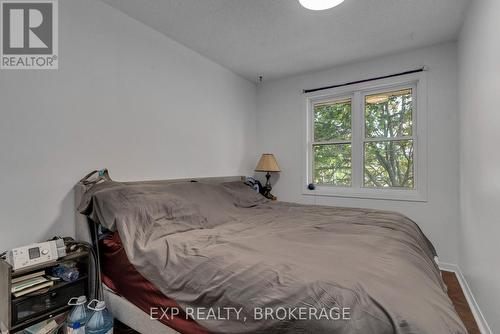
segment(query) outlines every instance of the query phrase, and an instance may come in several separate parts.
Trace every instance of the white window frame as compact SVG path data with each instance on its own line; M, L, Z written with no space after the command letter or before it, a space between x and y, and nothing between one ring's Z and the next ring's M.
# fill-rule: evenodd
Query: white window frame
M427 202L427 83L426 72L413 74L363 83L305 94L304 102L306 111L305 115L304 154L304 163L302 175L303 195L361 198ZM413 151L414 189L364 187L364 142L369 141L382 141L384 138L365 139L364 112L364 96L369 95L412 87L413 101L413 109L412 113L413 123ZM316 185L315 190L309 190L307 186L313 182L313 173L314 111L313 104L328 100L336 100L350 97L352 105L351 110L352 114L351 163L352 167L351 186L323 185Z

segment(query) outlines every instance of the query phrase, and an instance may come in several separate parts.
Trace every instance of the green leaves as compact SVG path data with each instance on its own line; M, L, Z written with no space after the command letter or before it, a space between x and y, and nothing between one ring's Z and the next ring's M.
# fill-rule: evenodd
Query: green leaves
M413 157L413 140L402 140L400 141L386 141L366 142L364 149L364 185L367 187L380 187L385 188L389 187L410 188L414 188Z
M410 136L412 135L412 114L413 108L412 89L391 92L371 95L366 96L365 101L365 138L388 138Z
M333 144L329 145L313 145L314 165L314 178L313 182L316 184L326 184L340 186L350 186L351 184L352 169L351 160L351 144Z
M320 142L336 140L350 140L352 136L352 128L351 124L352 120L351 109L351 99L345 99L347 100L333 101L314 105L314 142Z
M413 130L413 100L412 89L401 90L370 95L365 96L365 138L380 138L380 140L365 142L364 147L364 187L381 187L414 188L413 161L413 142L411 138ZM408 138L408 140L386 140L396 138Z
M330 101L314 105L314 141L321 144L313 144L314 168L314 178L313 182L317 184L326 184L340 186L350 186L352 173L351 158L351 146L350 141L352 137L352 128L351 99L338 100Z

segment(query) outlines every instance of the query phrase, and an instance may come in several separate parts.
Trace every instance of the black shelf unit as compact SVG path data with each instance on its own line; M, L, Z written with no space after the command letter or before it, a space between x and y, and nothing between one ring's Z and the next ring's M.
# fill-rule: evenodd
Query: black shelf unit
M89 275L91 272L91 260L90 255L87 251L81 250L69 254L55 261L45 263L13 271L9 263L4 260L0 260L0 333L8 332L15 333L42 321L57 317L69 311L71 306L66 305L70 297L77 297L83 294L89 298L89 294L91 290ZM80 277L73 282L57 281L52 286L40 293L35 292L27 295L16 298L11 294L12 279L43 270L47 273L49 269L67 261L75 261L80 271Z

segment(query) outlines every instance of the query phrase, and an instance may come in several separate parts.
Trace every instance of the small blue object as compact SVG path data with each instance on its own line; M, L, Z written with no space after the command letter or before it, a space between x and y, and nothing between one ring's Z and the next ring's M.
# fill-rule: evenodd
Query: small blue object
M53 268L52 269L52 274L53 276L58 277L65 281L70 282L76 281L79 277L79 272L77 268L69 266L61 265L59 265Z
M315 190L315 186L314 183L310 183L309 185L308 183L308 189L311 190Z
M102 170L99 170L98 174L101 178L102 177L106 174L105 173L106 170L105 169L101 169Z

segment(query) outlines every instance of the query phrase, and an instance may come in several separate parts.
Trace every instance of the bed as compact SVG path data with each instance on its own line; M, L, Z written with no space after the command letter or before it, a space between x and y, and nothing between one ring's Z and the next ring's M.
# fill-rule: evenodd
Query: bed
M113 233L108 246L127 260L131 272L144 280L148 293L158 293L166 298L160 304L183 310L176 324L151 320L146 305L141 305L139 297L129 302L103 270L108 287L105 293L111 310L118 319L142 333L176 333L168 325L175 327L181 333L430 333L467 333L446 293L446 289L434 259L436 254L433 246L414 222L397 213L373 210L303 205L270 201L260 196L236 177L217 179L157 181L123 183L109 180L78 185L75 198L80 212ZM89 238L83 215L79 215L77 223L78 238ZM206 317L210 310L220 311L213 317ZM110 260L108 267L118 262ZM115 271L115 281L120 271Z
M116 319L137 331L144 334L148 333L163 334L188 334L189 331L180 332L160 321L152 321L149 313L133 302L120 295L128 287L122 286L123 290L112 281L116 277L111 273L104 269L102 274L103 284L103 297L108 307ZM100 179L110 179L108 172L104 169L99 171L92 171L82 178L74 187L75 219L75 234L77 240L94 244L96 240L93 240L92 232L93 222L89 222L88 217L80 213L78 209L84 194L89 184L87 180L92 184ZM194 180L202 182L218 183L242 180L245 177L239 176L228 176L224 177L209 177L178 179L162 180L161 182L165 184L181 182L190 182ZM107 252L101 259L101 261L113 260L122 261L121 265L128 268L126 275L140 275L137 271L129 266L132 266L128 260L123 258L122 247L113 251ZM150 293L157 294L158 289L152 289L143 293ZM149 282L144 278L139 284L147 285ZM165 296L163 302L168 303L173 301ZM129 184L133 184L137 182L126 182ZM107 245L112 248L116 245ZM183 322L186 318L180 318ZM190 328L196 330L196 326ZM106 249L101 249L101 251L106 251ZM152 181L155 183L159 181Z

